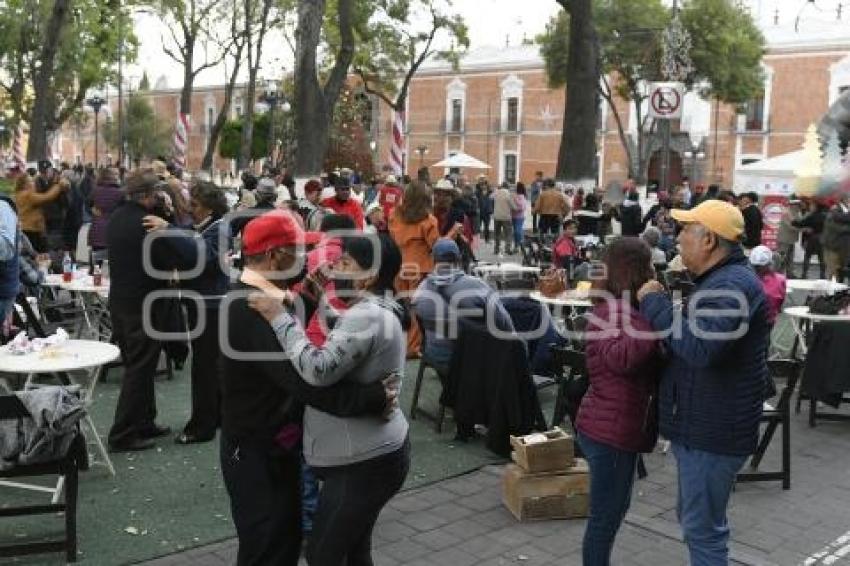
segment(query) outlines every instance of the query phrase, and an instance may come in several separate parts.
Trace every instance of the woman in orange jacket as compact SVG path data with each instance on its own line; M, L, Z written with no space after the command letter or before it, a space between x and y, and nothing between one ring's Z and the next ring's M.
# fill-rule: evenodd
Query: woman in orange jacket
M419 181L410 184L406 189L402 203L394 209L389 220L389 233L401 250L402 256L402 267L396 282L396 290L400 297L409 299L422 281L433 269L432 247L440 237L437 218L432 214L433 204L432 191L428 185ZM407 354L408 358L419 357L422 337L416 321L412 320L408 335Z
M47 253L46 224L43 209L44 205L55 200L65 193L70 186L69 182L65 179L55 182L46 192L37 192L32 176L24 174L17 178L15 185L15 203L17 207L19 221L22 231L27 235L35 250L39 253Z

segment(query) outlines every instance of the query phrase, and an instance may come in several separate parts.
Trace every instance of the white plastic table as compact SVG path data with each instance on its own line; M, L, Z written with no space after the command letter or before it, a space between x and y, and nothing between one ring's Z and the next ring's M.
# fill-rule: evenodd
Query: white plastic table
M94 285L92 275L77 276L70 282L60 282L59 287L71 293L74 297L78 298L82 312L90 337L100 340L108 341L111 336L111 326L108 309L103 301L108 298L110 285L108 279L104 279L101 285Z
M811 313L808 306L793 306L783 309L783 313L789 316L792 322L794 330L797 335L801 351L804 355L807 353L806 334L806 323L824 322L828 321L833 322L843 322L850 323L850 315L845 314L833 315L819 314Z
M18 355L10 353L8 346L0 347L0 372L23 374L27 376L26 385L31 386L36 375L43 374L65 373L84 370L88 375L87 383L80 383L83 400L88 407L93 403L93 393L101 374L103 366L118 359L121 353L117 346L108 343L88 340L67 340L66 342L46 348L42 351ZM103 462L91 462L104 464L114 477L115 470L104 444L95 427L91 417L88 413L83 421L88 427L102 457Z
M824 280L792 279L786 280L786 293L790 294L795 291L799 291L809 293L827 293L831 294L835 292L846 290L848 287L846 284Z
M473 267L473 272L480 276L502 276L516 274L540 274L541 267L531 266L526 266L516 263L499 263L497 264L491 264L477 265Z
M549 297L543 294L539 291L532 291L529 296L533 299L544 304L557 307L565 307L573 309L590 309L593 305L590 299L572 294L568 291L556 297Z

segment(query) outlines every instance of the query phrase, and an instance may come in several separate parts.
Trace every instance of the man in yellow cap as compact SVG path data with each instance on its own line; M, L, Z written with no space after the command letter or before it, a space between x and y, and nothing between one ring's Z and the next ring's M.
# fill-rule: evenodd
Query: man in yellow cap
M672 210L672 217L683 225L678 240L684 265L694 278L695 288L685 307L678 312L661 285L654 281L645 284L638 292L641 311L664 342L668 356L660 387L659 404L659 430L670 442L677 461L679 487L678 514L690 555L690 563L697 566L727 564L729 531L726 510L737 474L757 444L760 419L768 382L766 359L769 331L766 299L758 279L745 257L740 243L744 232L744 219L739 209L723 201L709 200L690 210Z

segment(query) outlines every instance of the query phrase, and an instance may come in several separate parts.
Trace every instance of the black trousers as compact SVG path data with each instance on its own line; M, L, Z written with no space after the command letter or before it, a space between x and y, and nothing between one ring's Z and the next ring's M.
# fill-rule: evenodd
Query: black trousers
M153 428L157 412L155 403L154 380L162 345L148 336L144 330L142 320L142 300L110 298L109 307L113 328L113 336L121 352L125 369L113 424L109 434L109 444L118 444L138 438Z
M485 242L489 242L491 237L491 231L490 227L491 219L491 215L480 215L480 220L481 226L478 233L483 235Z
M302 536L301 525L301 464L300 453L289 453L273 445L256 442L236 442L222 433L220 459L225 486L230 497L231 511L239 542L237 561L237 566L297 566L300 556Z
M306 552L307 563L311 566L372 566L371 539L374 526L383 507L401 488L409 471L410 459L410 442L406 439L403 447L396 451L373 459L345 466L313 468L314 473L323 481L319 502Z
M192 341L191 391L192 401L192 410L190 419L184 428L184 432L201 438L213 438L220 422L220 412L222 369L221 347L219 339L219 308L205 308L206 321L200 335ZM192 301L187 301L189 329L194 329L197 325L198 320L197 305Z
M538 227L540 235L547 234L557 235L559 233L560 223L560 217L557 215L540 215L538 223Z

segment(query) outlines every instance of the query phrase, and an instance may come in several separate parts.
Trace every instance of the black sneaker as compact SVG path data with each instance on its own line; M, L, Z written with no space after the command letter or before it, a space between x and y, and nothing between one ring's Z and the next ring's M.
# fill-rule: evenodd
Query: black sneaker
M139 437L146 439L152 439L162 437L171 434L171 429L167 426L161 426L154 423L153 427L140 433Z

